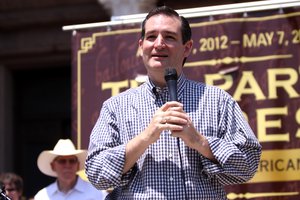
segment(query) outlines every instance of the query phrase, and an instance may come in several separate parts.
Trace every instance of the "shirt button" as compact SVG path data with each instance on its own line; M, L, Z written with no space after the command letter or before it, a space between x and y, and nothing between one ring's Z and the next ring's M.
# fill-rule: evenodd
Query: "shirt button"
M172 177L170 177L169 180L172 181L175 179Z
M170 160L172 157L173 159L173 154L171 152L169 155Z

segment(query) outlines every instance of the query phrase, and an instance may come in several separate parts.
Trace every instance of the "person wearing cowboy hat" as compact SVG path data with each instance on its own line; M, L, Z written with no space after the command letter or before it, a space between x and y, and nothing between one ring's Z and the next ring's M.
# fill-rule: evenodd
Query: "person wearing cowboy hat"
M105 198L106 192L99 190L92 186L89 182L85 181L79 176L78 177L77 172L84 169L85 160L87 155L87 150L76 150L74 145L70 139L60 139L55 146L53 150L48 150L42 151L38 157L37 162L38 167L40 171L44 174L52 177L56 177L56 181L48 186L42 189L34 196L34 200L62 200L60 199L69 200L100 200Z

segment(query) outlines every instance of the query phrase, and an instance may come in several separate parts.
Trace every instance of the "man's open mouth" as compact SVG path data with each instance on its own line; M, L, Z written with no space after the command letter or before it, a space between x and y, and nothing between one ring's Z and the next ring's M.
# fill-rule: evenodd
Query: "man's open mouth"
M168 57L168 55L158 55L154 54L156 55L152 55L152 57L160 57L165 58L163 57Z

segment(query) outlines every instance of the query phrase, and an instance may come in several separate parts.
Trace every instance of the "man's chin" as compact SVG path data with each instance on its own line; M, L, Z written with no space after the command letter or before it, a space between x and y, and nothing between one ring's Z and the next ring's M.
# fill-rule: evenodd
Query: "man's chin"
M167 68L167 64L163 63L156 63L158 62L154 63L151 65L150 64L151 68L161 69L163 69Z
M153 66L152 68L151 66L152 70L159 71L163 71L167 68L164 66Z
M159 67L163 68L163 67L168 65L170 63L166 60L162 59L158 59L156 60L152 60L153 62L149 63L153 65L151 66Z

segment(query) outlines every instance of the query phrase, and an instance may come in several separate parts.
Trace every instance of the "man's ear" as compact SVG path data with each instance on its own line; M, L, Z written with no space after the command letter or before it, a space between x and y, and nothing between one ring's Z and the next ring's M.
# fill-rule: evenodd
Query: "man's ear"
M139 41L139 46L137 54L138 56L142 56L143 54L142 48L143 44L143 40L141 38Z
M191 52L193 44L193 40L190 40L186 42L185 47L185 52L184 53L185 57L188 57Z

